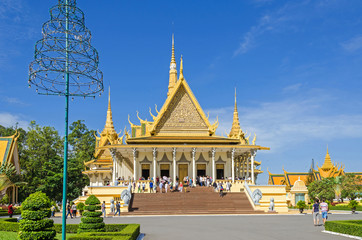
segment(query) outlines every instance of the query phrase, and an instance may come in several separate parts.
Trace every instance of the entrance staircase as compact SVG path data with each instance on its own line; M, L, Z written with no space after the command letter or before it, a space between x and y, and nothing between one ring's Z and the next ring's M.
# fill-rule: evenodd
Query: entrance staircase
M264 213L264 211L254 211L245 193L244 192L236 193L224 193L224 197L220 197L218 192L214 192L213 187L196 187L194 188L187 188L186 192L182 192L154 193L134 193L133 196L128 213L122 213L122 215L185 215L208 214L253 214Z

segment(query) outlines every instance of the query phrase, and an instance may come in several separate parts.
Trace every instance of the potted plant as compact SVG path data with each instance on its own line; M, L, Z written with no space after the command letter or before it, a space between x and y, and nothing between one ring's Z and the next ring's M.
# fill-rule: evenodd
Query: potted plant
M296 207L299 209L300 213L303 213L303 211L306 207L306 205L305 201L301 200L297 202Z
M354 214L356 209L356 207L360 204L355 200L351 200L348 205L349 209L350 207L352 211L352 214Z

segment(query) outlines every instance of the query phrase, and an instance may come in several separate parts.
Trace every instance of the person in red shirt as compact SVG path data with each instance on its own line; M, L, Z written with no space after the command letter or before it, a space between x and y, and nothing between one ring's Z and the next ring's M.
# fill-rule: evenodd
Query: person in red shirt
M10 218L12 218L14 211L13 206L11 203L8 207L8 213Z

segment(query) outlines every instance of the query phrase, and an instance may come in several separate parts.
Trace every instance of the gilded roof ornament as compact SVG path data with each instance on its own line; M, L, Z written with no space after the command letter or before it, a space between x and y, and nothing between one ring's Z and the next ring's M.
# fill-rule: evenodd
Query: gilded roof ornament
M155 104L155 109L157 113L158 115L159 113L159 111L157 109L157 104Z
M149 107L149 112L153 119L155 122L155 120L157 117L152 114L151 107Z
M252 145L255 145L256 143L256 139L257 137L255 133L254 132L254 137L252 143Z
M180 73L179 80L184 80L183 71L183 59L181 54L180 65Z
M130 115L128 115L128 121L132 128L133 127L135 126L135 124L133 124L130 120Z
M140 112L136 111L137 115L138 120L139 118L140 123L144 122L146 121L142 119L139 117L139 113ZM146 120L147 122L147 119Z

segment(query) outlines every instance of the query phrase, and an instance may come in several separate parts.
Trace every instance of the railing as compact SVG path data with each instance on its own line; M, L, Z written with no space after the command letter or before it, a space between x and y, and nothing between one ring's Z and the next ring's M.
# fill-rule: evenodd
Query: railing
M260 203L255 203L253 199L252 192L247 182L248 181L244 181L244 186L245 192L251 204L254 209L257 208L255 207L260 205Z

